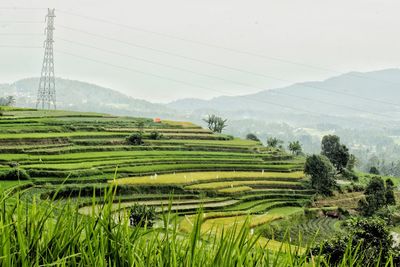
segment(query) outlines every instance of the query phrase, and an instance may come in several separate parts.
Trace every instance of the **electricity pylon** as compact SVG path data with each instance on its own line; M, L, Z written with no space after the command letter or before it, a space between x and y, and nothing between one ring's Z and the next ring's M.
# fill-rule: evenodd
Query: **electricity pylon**
M48 12L46 16L47 25L45 31L46 35L46 39L44 43L45 52L42 67L41 75L39 83L38 93L37 97L36 108L39 108L40 105L42 109L50 109L53 104L55 110L56 108L56 91L54 69L53 42L54 44L53 35L54 27L55 9L48 9Z

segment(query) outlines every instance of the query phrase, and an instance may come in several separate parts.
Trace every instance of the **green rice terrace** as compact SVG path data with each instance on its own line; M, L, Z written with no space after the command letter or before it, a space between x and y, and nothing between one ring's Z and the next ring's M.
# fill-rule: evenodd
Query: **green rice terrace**
M276 150L270 150L257 141L244 140L221 134L216 134L191 123L166 121L156 122L150 119L111 116L103 114L56 111L41 111L22 109L8 109L0 121L0 170L6 172L14 165L26 171L30 177L29 181L22 181L28 189L24 195L30 198L34 196L43 199L54 196L61 199L72 198L79 200L81 214L91 214L93 192L100 203L106 187L112 184L118 185L117 194L113 208L117 211L137 203L154 206L159 213L171 201L172 205L171 209L182 217L181 229L184 231L189 229L191 217L201 206L204 211L206 218L210 217L204 228L208 228L209 224L222 225L250 215L255 225L297 212L310 200L313 192L303 187L302 182L304 176L302 169L304 160ZM126 140L129 135L140 130L144 133L143 145L129 145ZM152 137L156 131L157 138Z
M129 216L129 209L137 205L153 207L158 218L153 229L166 223L166 214L174 220L175 228L167 224L166 228L172 227L178 241L197 232L195 239L200 237L213 242L229 230L250 229L245 238L257 235L256 246L276 253L283 252L304 251L306 245L299 239L293 238L290 245L285 230L270 231L292 220L298 220L297 226L289 231L292 236L304 235L304 241L327 238L341 231L337 218L326 216L330 211L337 209L335 200L318 199L314 203L314 191L308 188L303 170L304 157L293 156L279 149L267 148L257 141L245 140L222 134L217 134L191 123L115 116L104 114L60 111L46 111L12 108L6 108L0 120L0 190L12 198L5 204L10 207L17 199L32 207L60 204L67 207L74 206L81 218L106 218L103 208L108 207L114 222L124 222ZM14 169L24 174L13 181L6 178ZM129 136L141 132L142 140L131 143ZM359 199L360 195L356 193L348 197ZM317 205L310 209L310 202ZM55 214L64 214L59 212L57 206ZM110 191L113 195L110 202ZM86 259L89 263L94 259Z

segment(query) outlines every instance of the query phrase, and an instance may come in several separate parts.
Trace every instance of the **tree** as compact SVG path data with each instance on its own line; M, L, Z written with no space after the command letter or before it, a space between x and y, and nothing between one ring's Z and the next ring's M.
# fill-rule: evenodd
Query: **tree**
M354 154L350 154L349 159L347 163L346 168L347 169L352 172L353 170L354 172L354 169L357 163L357 159Z
M128 144L133 145L139 145L143 144L143 140L142 142L143 137L141 132L136 132L138 133L134 133L130 135L127 139Z
M326 156L320 155L313 155L307 157L304 169L304 173L305 173L311 176L311 186L319 193L325 195L331 195L333 189L336 185L336 181L334 179L334 172L335 174L334 168L332 164Z
M0 106L12 106L16 103L14 102L16 101L14 96L8 96L6 97L1 97L0 100Z
M145 205L140 205L136 203L135 203L133 207L131 207L130 212L130 216L129 218L131 227L132 226L137 226L141 227L145 226L150 227L152 226L156 217L155 208L153 207L149 207Z
M14 96L7 96L6 99L6 105L9 106L13 106L15 104L16 100Z
M139 132L139 133L143 134L144 130L144 121L139 121L137 124L137 125Z
M360 200L358 204L358 208L364 216L372 216L376 211L380 209L386 205L386 190L384 182L382 178L378 177L373 177L370 181L364 193L365 195L365 199Z
M284 142L281 140L274 137L269 137L267 140L267 146L273 148L281 147Z
M349 160L350 155L348 149L344 144L343 146L340 142L340 138L338 136L334 135L328 135L323 137L321 145L322 150L321 154L327 157L332 163L335 167L337 171L342 172L342 170L346 167Z
M396 205L396 201L394 193L394 184L392 180L391 179L387 179L385 182L386 186L386 191L385 195L386 199L386 205Z
M291 153L295 155L300 155L302 152L302 146L299 141L292 141L294 142L290 142L288 146L289 151L293 152Z
M385 221L379 218L357 218L346 221L344 225L347 231L329 240L326 240L311 249L312 254L317 255L323 254L327 259L328 257L330 266L337 266L342 260L346 253L352 253L355 251L348 251L348 249L358 250L358 257L360 257L365 266L380 266L376 263L386 262L391 256L396 256L397 254L392 237Z
M380 173L378 169L374 166L372 166L369 171L370 174L379 175Z
M260 141L258 137L254 134L252 133L248 133L250 134L247 134L246 138L247 140Z
M227 121L227 119L223 119L213 114L214 115L207 115L209 116L205 119L204 120L207 124L208 128L212 131L217 133L221 133L223 130L223 129L227 127L226 123Z
M13 96L8 96L6 97L0 97L0 116L3 116L4 114L4 108L1 106L11 106L15 104L15 97Z

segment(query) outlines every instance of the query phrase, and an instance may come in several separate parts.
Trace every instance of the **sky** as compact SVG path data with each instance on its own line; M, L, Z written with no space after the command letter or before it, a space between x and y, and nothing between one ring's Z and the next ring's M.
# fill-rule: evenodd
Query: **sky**
M50 0L1 0L0 8L0 83L11 83L22 78L39 76L42 62L46 7L56 8L54 40L55 73L58 77L89 82L117 90L133 97L163 103L182 98L197 98L208 99L222 95L240 95L283 86L302 81L321 80L351 71L368 71L398 67L400 60L400 36L398 32L400 1L390 0L338 0L334 1L306 0L297 1L289 0L149 0L144 1L130 0Z

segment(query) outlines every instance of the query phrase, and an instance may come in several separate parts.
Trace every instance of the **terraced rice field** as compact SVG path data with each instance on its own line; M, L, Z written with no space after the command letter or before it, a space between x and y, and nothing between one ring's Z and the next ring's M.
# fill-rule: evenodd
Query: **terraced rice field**
M329 239L336 235L340 233L340 225L341 221L338 219L327 217L317 217L319 218L305 219L301 222L296 223L291 225L291 226L277 234L276 238L280 241L290 239L292 244L297 244L302 246L306 246L313 243L318 242ZM279 221L273 223L278 225Z
M153 200L136 200L117 203L113 206L113 210L118 210L133 206L135 204L137 204L157 207L156 211L161 212L167 208L172 200L173 206L171 210L178 210L196 209L200 205L205 208L210 207L219 207L232 205L237 203L239 201L225 198L204 198L202 199L196 199L174 200L167 199ZM90 215L93 211L93 205L81 207L80 212L84 214ZM100 209L102 205L96 205L94 208L96 209Z
M335 196L322 199L318 199L315 203L317 207L340 207L348 209L353 209L357 208L358 202L364 196L363 192L354 192L352 193L346 193L339 196Z
M249 227L253 228L263 224L270 223L296 213L302 211L302 209L298 207L282 207L273 209L263 214L250 216L249 214L227 212L225 213L211 213L204 216L204 221L201 229L203 233L207 233L211 231L217 231L226 230L233 227L237 227L240 228L243 224L247 223ZM181 221L180 225L180 229L185 232L190 232L193 226L195 219L195 215L191 216L185 216Z
M248 178L252 178L255 180L262 180L269 179L274 180L278 179L285 180L291 180L295 181L304 178L304 174L301 172L283 173L275 172L264 172L200 172L178 173L154 176L139 177L135 177L118 179L115 183L122 184L150 184L154 183L159 184L187 184L188 182L197 183L204 181L207 182L212 182L228 180L231 181L244 179Z
M150 119L112 116L104 114L57 111L42 111L18 109L8 109L0 119L0 172L6 172L16 166L27 171L31 178L25 182L33 187L25 192L27 199L35 196L42 199L50 198L62 201L70 198L77 203L82 214L88 215L97 210L92 205L94 199L99 208L102 203L104 194L108 187L117 185L115 201L113 208L115 212L120 212L136 203L156 207L156 212L161 213L166 206L170 205L172 211L177 213L181 221L180 227L183 232L188 229L195 213L202 207L204 214L204 232L219 225L225 227L236 221L242 222L248 217L253 228L300 211L314 193L303 187L304 174L302 173L303 159L292 156L282 151L266 148L259 142L235 138L222 134L216 134L191 123L166 121L157 123ZM142 132L143 145L130 145L126 139L131 133ZM152 139L152 131L161 134L161 138L156 140ZM9 182L0 181L1 188L5 188Z

